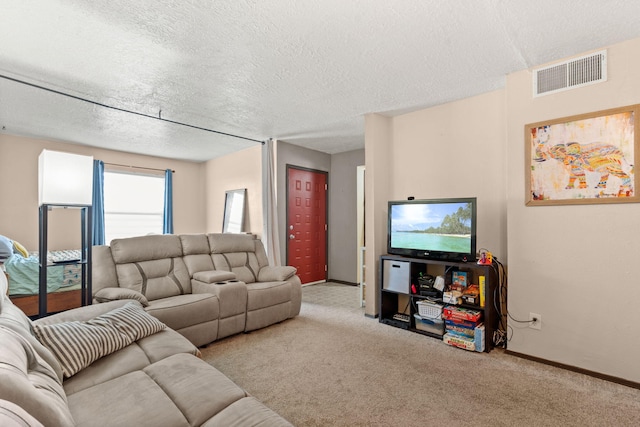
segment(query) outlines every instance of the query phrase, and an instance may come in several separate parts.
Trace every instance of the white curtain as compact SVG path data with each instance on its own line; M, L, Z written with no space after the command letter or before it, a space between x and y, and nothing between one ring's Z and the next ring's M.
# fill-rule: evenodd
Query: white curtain
M263 203L263 235L262 239L270 265L280 266L281 264L278 223L276 192L276 177L275 179L276 168L274 163L275 159L275 148L277 140L270 139L262 145L262 173Z

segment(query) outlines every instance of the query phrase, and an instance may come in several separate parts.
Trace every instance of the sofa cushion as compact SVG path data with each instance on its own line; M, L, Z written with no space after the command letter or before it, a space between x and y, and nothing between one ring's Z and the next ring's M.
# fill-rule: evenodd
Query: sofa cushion
M126 299L131 299L136 300L141 303L142 306L145 307L149 305L147 298L139 292L132 289L116 287L108 287L101 289L94 294L94 300L97 302L102 303L110 301Z
M111 248L108 246L93 246L92 251L92 291L94 294L99 290L103 288L118 286L115 264L111 252Z
M247 304L247 311L251 311L284 303L291 301L291 283L287 282L256 282L258 283L247 284L248 297Z
M33 329L32 322L26 315L8 299L0 300L0 325L19 333L24 339L28 341L32 348L56 373L60 382L64 379L61 367L57 359L50 350L45 347L32 333Z
M59 378L55 371L33 348L28 340L20 333L0 325L0 339L2 354L0 362L0 397L19 406L34 417L41 423L50 426L69 426L75 424L68 407L66 397Z
M201 360L189 355L182 354L169 357L148 366L142 370L136 371L95 386L69 396L69 407L78 425L95 425L98 419L100 426L131 426L142 425L165 426L193 426L200 425L236 401L246 396L245 392L212 366Z
M149 235L120 239L115 239L111 241L110 246L113 259L116 264L133 263L142 261L181 257L182 255L182 248L179 236L175 235Z
M144 295L149 301L167 297L191 293L190 275L182 259L183 258L168 258L135 262L116 265L119 286L137 291Z
M90 320L55 323L50 325L34 324L34 330L39 340L52 351L59 361L65 377L70 377L100 358L119 350L139 339L164 329L165 325L146 313L139 305L132 302Z
M217 320L219 317L219 302L217 296L210 294L187 294L150 301L150 305L146 309L146 311L173 329L179 331L190 326Z
M217 414L203 425L203 427L251 426L288 427L292 427L292 424L270 409L253 397L247 397L237 401Z
M237 279L246 283L252 283L258 281L258 273L260 269L255 254L252 252L229 252L231 253L212 254L212 257L216 270L221 270L233 272L236 276Z
M192 426L200 425L239 399L246 397L246 392L214 367L201 360L187 355L181 354L164 359L145 368L144 372L172 396L174 404L179 407Z
M235 252L255 252L255 236L251 234L218 233L217 233L212 233L207 235L209 242L209 246L212 254L221 254Z
M1 399L0 400L0 425L4 427L43 427L43 424L38 421L23 409L11 402Z
M207 236L204 234L184 234L179 236L182 246L182 255L206 254L210 254L210 250Z
M214 269L213 263L211 258L208 240L206 234L189 234L185 235L180 235L183 251L183 260L191 277L199 271L209 271Z
M179 333L169 328L165 328L161 331L132 343L124 348L98 360L72 377L64 381L63 385L67 396L91 387L111 380L134 371L142 369L150 364L175 354L184 353L199 356L200 352L192 343Z
M71 412L78 426L120 427L125 426L163 426L188 427L189 423L167 393L141 370L137 370L70 395L68 399Z

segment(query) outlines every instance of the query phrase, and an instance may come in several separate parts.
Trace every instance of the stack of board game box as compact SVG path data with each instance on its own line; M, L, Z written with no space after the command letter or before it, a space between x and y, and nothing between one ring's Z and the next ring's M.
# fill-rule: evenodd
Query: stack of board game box
M453 306L448 306L443 309L442 317L445 321L445 328L446 332L443 337L443 341L447 344L469 350L474 351L484 351L484 327L482 324L482 312L466 308Z

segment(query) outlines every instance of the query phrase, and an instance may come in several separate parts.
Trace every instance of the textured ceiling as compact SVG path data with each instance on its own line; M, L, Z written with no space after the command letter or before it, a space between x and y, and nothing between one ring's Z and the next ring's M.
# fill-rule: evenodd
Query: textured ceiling
M211 130L261 141L271 137L332 154L364 147L363 114L374 112L391 115L431 106L502 88L506 74L640 36L640 1L591 0L459 0L315 0L187 0L2 0L0 11L0 85L0 132L62 141L194 161L203 161L254 145L258 142L222 135ZM111 107L140 113L132 114L83 101L10 80L6 76ZM203 130L163 121L159 118L208 129Z

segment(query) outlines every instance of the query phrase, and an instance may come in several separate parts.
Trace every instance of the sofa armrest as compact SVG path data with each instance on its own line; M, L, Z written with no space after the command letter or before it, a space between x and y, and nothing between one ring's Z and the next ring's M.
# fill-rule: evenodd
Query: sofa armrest
M109 287L107 288L103 288L97 291L94 295L94 301L101 303L117 300L132 299L140 302L143 307L147 307L149 303L146 297L141 293L135 290L126 288L114 287Z
M204 283L212 283L236 279L235 273L219 270L211 270L207 271L202 271L194 273L193 278L194 279Z
M260 282L285 281L291 277L296 274L297 270L294 266L265 266L259 270L257 280Z

